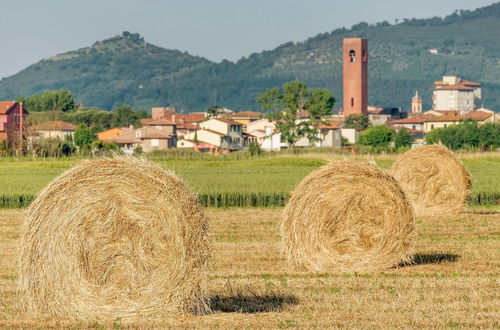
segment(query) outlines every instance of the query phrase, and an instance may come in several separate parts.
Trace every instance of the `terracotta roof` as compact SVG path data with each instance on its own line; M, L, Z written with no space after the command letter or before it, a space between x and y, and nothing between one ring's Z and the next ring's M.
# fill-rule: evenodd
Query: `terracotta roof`
M462 79L460 83L463 85L473 87L479 87L482 85L479 83L466 80L464 80Z
M164 119L143 118L142 118L140 121L142 125L153 126L169 126L176 125L176 123L170 120Z
M463 115L458 115L453 112L450 114L446 114L438 116L430 115L426 116L425 119L426 122L457 122L461 120L471 119L478 121L483 121L489 118L494 114L488 113L484 111L472 111Z
M37 125L31 126L32 131L33 130L40 131L49 131L47 130L56 131L73 131L75 130L77 126L73 124L67 122L61 121L48 121L50 122L45 122Z
M114 127L97 133L98 134L110 132L116 130L121 130L122 132L126 132L133 129L129 128L130 127Z
M380 109L368 110L368 113L371 114L381 114L385 111L384 110L383 108Z
M454 122L463 119L462 116L449 115L445 115L437 116L429 115L425 117L425 122Z
M343 123L343 121L331 121L324 124L320 124L318 127L318 128L323 129L339 129L340 127Z
M458 90L473 91L473 88L466 86L462 84L457 84L453 85L446 85L434 88L436 89L434 90Z
M164 132L152 132L145 135L143 135L139 138L144 139L169 139L173 137L172 135L163 133Z
M0 114L4 114L13 106L18 102L14 101L0 101Z
M143 139L168 139L173 137L170 134L154 128L148 126L125 132L117 136L108 139L109 142L122 143L141 143ZM141 136L137 138L136 134L139 130L141 132Z
M201 121L205 119L205 114L203 113L191 113L189 114L165 114L164 119L173 121L177 124L178 123L193 123Z
M478 121L483 121L491 117L494 114L483 111L472 111L462 116L463 119L472 119Z
M176 124L177 129L183 129L194 130L198 128L199 128L198 124L188 123L178 123L180 124Z
M431 115L428 115L426 116L411 117L402 119L387 121L386 124L388 125L407 124L423 124L426 118L427 117Z
M460 116L462 112L463 111L455 110L432 110L428 112L426 114L430 115L443 116L441 115L456 116ZM428 113L431 112L432 111L432 113Z
M235 121L221 118L214 118L210 120L216 120L232 125L240 126L244 125Z
M204 128L199 129L202 130L212 133L216 134L220 136L225 136L227 135L219 132Z
M107 140L108 142L123 143L141 143L142 141L138 138L135 137L135 134L130 134L130 132L117 136L113 137Z
M246 111L242 111L244 112L240 112L232 114L227 116L229 118L258 118L256 119L260 118L261 114L260 112Z
M307 110L301 110L297 112L297 117L300 118L308 118L309 116L309 114Z

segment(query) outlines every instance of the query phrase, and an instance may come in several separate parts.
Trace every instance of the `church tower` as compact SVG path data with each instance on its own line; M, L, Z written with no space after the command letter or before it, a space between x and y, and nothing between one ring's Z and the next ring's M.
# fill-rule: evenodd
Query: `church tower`
M343 41L343 113L346 117L352 114L367 114L368 100L368 43L367 39L359 38L345 38Z
M412 108L411 113L414 114L421 114L422 112L422 99L419 95L417 90L416 93L414 97L412 99Z

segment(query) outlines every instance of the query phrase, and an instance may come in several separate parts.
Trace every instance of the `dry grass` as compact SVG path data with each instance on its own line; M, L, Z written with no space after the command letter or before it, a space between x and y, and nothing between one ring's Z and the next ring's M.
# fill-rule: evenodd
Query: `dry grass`
M19 289L24 308L30 313L49 314L59 318L92 319L138 319L164 316L174 313L189 312L202 313L209 310L203 286L206 279L206 265L208 254L208 244L207 223L194 195L175 175L148 161L132 158L120 158L86 161L59 176L43 189L26 212L23 233L20 240Z
M312 328L337 327L370 328L435 328L474 327L493 328L499 326L498 303L498 278L500 267L500 213L486 214L468 213L453 217L418 217L416 224L417 235L415 249L417 256L415 265L389 269L383 272L334 275L289 271L279 252L280 238L279 231L282 209L232 209L228 210L206 210L211 229L215 236L214 258L210 264L209 293L212 299L213 314L202 316L187 315L176 319L155 320L145 319L131 323L119 321L106 323L87 322L80 323L43 317L37 318L21 312L17 307L16 282L17 278L16 251L23 215L20 210L0 210L0 328L55 328L64 326L74 328L102 327L181 328Z
M283 245L287 258L292 265L317 272L364 272L385 269L410 260L412 241L414 237L414 218L413 211L400 186L388 172L371 164L352 161L333 161L308 175L295 189L285 208L281 230Z
M472 185L470 175L460 161L452 151L441 145L428 145L409 150L397 159L391 167L390 171L398 181L407 195L415 210L416 216L427 216L449 214L456 214L463 211L467 205L467 199L470 193Z

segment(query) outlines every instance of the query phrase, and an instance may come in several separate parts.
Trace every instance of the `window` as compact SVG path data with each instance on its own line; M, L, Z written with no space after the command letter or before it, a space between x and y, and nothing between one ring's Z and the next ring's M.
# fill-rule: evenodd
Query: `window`
M151 139L151 146L154 147L158 147L159 145L159 139Z
M431 129L434 129L434 124L431 124Z
M351 106L354 106L354 98L351 98Z
M349 52L349 56L350 62L355 62L356 60L356 55L354 50L350 50Z
M15 125L19 125L20 121L19 119L19 115L20 114L16 113L14 115L14 121Z
M136 130L135 136L139 138L140 136L141 138L141 132L139 129L137 132Z
M414 129L416 129L416 125L412 125L412 129L416 130Z
M363 62L367 62L367 54L366 50L363 50L362 57L363 55Z
M444 124L444 128L448 127L447 126L447 124Z

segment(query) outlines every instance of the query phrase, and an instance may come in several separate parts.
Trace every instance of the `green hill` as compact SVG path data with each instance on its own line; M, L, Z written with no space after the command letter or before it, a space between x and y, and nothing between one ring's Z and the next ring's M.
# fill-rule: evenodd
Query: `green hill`
M225 61L217 63L174 50L169 50L146 43L139 35L126 32L119 36L96 43L92 46L43 60L10 77L0 80L0 100L30 95L48 89L68 88L84 105L108 109L124 103L130 104L137 108L148 108L152 106L171 105L186 111L205 110L209 105L217 104L236 109L256 109L255 96L269 87L274 87L293 79L303 80L311 86L330 89L338 99L337 106L340 107L342 98L341 43L344 37L363 37L369 39L369 104L409 108L412 96L417 88L424 99L424 108L430 108L433 82L451 74L482 83L484 106L500 111L500 15L500 2L474 11L458 11L444 18L406 19L396 25L383 22L371 25L362 22L348 29L340 29L318 35L303 42L284 44L272 50L253 54L236 62ZM438 49L438 54L430 54L429 49Z

